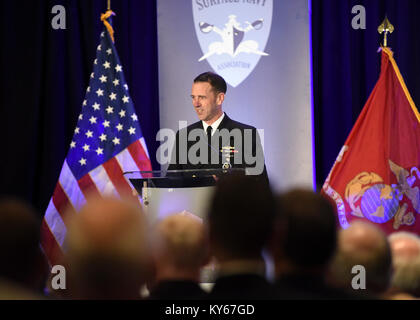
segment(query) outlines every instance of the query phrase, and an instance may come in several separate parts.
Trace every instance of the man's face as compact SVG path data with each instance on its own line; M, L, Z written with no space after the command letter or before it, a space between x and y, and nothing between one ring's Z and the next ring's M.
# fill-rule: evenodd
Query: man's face
M222 114L222 103L224 99L224 93L215 93L211 86L209 82L196 82L198 83L193 83L191 96L193 105L196 112L200 120L204 121L210 125L219 118Z

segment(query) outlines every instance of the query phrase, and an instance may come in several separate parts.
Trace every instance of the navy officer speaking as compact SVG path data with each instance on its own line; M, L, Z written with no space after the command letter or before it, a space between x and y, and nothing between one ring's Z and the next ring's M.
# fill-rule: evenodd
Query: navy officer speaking
M258 132L255 127L238 122L229 118L222 107L227 89L226 81L220 76L211 72L205 72L196 77L193 82L191 96L194 109L200 121L192 124L185 128L178 131L176 135L175 145L172 152L171 161L168 170L244 168L246 173L268 181L261 141Z

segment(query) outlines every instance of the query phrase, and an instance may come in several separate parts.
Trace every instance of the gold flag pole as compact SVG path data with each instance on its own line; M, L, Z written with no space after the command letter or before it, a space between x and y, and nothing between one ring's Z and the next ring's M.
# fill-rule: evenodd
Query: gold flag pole
M394 27L390 22L386 16L384 20L380 26L379 25L378 30L379 34L380 34L384 33L384 38L383 47L387 48L387 35L388 33L392 33L394 31Z
M108 11L111 10L111 0L107 0L107 9Z

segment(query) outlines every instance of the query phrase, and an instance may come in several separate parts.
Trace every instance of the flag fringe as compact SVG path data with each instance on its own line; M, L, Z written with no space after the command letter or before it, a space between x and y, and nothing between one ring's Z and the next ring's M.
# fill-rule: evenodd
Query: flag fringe
M387 54L395 72L398 79L404 92L417 119L420 124L420 114L407 88L403 78L395 61L393 57L393 52L388 48L385 47L381 49Z

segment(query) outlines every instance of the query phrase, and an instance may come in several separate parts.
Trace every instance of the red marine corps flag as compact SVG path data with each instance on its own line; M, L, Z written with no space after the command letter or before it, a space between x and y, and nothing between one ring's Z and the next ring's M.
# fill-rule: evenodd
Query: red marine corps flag
M324 184L322 192L332 198L337 206L338 219L341 226L345 229L353 220L360 219L374 223L381 227L387 234L397 231L411 231L420 235L420 115L409 93L390 49L385 47L382 51L381 71L380 76L370 96L350 134L340 152L332 169Z

